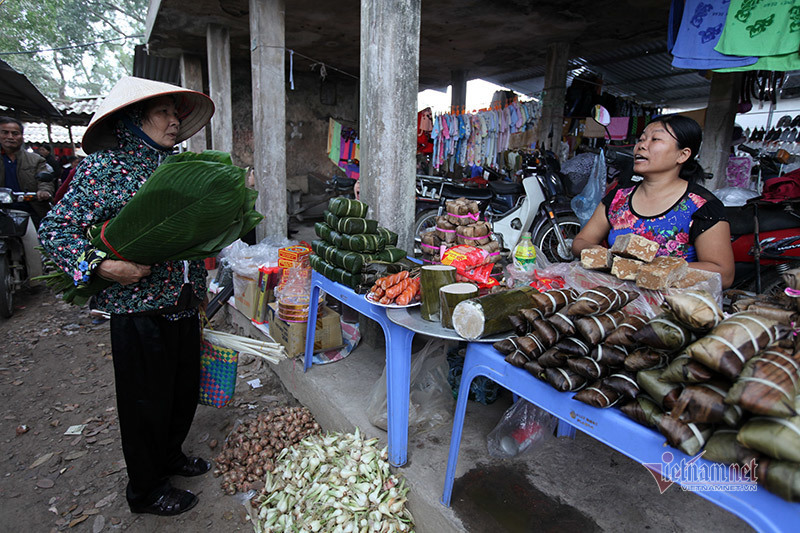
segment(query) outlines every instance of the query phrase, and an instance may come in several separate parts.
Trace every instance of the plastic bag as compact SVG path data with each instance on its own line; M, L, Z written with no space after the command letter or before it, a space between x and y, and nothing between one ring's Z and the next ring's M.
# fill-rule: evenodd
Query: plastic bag
M557 426L557 419L550 414L521 398L506 411L496 426L489 434L487 438L487 443L489 454L494 457L507 458L516 456L532 448L533 446L552 436Z
M412 355L410 374L409 427L409 435L421 433L452 421L454 409L454 399L447 379L449 370L446 343L440 339L431 339L420 351ZM367 409L368 418L373 425L384 430L387 430L387 403L386 368L373 388Z
M508 264L504 269L505 277L505 281L508 287L513 288L518 288L524 286L533 286L541 290L536 284L537 277L540 271L547 268L552 265L538 246L534 245L536 252L536 259L534 263L534 268L529 271L521 269L512 263Z
M723 187L712 192L726 207L731 207L744 206L747 202L749 200L758 196L757 192L749 189L737 187Z
M579 195L575 196L570 202L570 206L580 221L582 226L586 224L592 215L602 199L606 181L606 167L604 154L601 149L600 156L596 158L592 171L587 184Z

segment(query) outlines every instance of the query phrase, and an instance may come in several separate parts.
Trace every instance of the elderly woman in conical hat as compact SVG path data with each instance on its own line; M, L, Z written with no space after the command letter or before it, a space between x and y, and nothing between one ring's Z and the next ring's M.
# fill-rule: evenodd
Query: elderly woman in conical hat
M199 391L200 357L200 332L198 309L206 296L205 270L201 261L176 261L146 266L118 259L94 248L84 232L90 226L113 218L141 187L176 144L194 135L210 120L215 108L206 95L176 86L134 77L125 77L112 89L93 117L81 142L87 156L80 164L68 191L43 222L39 233L43 246L59 266L71 275L78 286L88 283L94 275L115 282L96 296L97 307L111 314L110 328L122 446L128 472L127 500L133 512L173 516L193 508L199 500L191 492L174 488L169 481L172 476L194 476L206 473L211 465L202 458L187 456L182 447L194 417Z

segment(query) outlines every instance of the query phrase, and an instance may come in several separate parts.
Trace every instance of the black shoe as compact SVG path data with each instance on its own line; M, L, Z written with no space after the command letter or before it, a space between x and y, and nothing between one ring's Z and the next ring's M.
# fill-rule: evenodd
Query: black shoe
M211 463L200 457L187 457L186 463L181 467L174 469L169 472L169 475L176 475L186 477L200 476L208 472L211 468Z
M143 513L164 516L174 516L185 512L193 508L200 500L191 492L171 487L164 491L154 502L148 505L142 506L131 505L130 508L132 513Z

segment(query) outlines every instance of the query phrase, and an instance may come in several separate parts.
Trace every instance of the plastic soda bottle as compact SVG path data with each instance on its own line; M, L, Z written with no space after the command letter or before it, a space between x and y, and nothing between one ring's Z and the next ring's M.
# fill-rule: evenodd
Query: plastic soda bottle
M514 249L514 262L516 266L522 270L528 271L534 268L536 257L536 250L532 242L530 232L526 232L522 234L521 239Z

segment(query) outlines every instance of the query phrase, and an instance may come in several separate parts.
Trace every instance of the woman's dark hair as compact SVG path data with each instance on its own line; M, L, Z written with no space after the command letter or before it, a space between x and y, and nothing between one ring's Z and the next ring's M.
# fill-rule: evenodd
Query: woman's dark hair
M667 131L672 130L671 135L677 142L679 149L689 148L691 152L689 159L683 163L680 170L679 177L692 183L701 183L705 178L705 173L698 161L697 157L702 141L702 129L696 121L686 116L678 115L666 115L653 118L652 122L659 122L669 127Z

